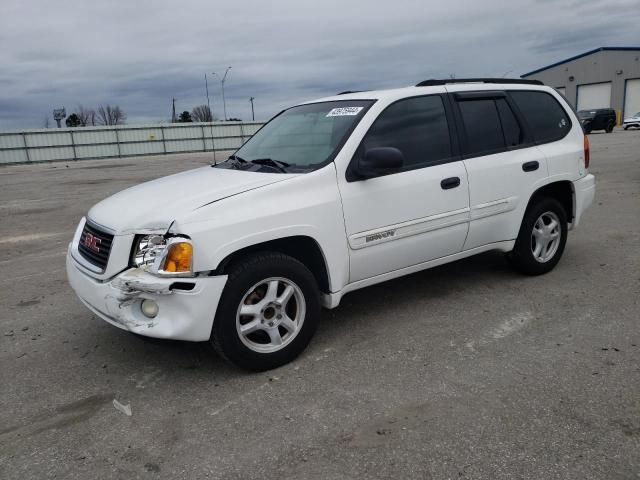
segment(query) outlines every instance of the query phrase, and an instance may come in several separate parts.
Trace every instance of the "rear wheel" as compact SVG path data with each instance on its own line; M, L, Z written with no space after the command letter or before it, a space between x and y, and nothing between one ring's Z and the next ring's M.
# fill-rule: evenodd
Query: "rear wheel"
M228 279L215 318L211 339L213 346L222 357L244 369L258 371L271 369L290 362L306 348L316 329L320 313L319 292L315 277L302 263L291 257L278 253L265 252L252 255L233 265L228 274Z
M528 275L538 275L546 273L553 269L560 259L565 247L567 235L567 222L565 210L558 201L552 198L542 197L532 203L525 214L515 246L513 251L508 254L509 263L516 269Z
M611 133L613 131L615 124L612 122L610 122L607 126L606 131L607 133Z

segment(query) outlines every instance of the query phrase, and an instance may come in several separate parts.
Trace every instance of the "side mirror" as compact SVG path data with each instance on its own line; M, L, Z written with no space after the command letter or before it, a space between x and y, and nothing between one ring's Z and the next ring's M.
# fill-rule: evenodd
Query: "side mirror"
M382 175L387 174L400 169L404 166L404 155L399 149L392 147L376 147L365 151L364 156L359 159L355 169L358 176L362 178L369 178Z

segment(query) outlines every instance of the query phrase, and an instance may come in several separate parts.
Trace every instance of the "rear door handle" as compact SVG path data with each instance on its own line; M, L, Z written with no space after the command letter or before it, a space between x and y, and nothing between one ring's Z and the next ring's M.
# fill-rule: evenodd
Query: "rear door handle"
M525 162L522 166L523 171L528 172L534 171L538 169L539 167L539 162L537 161L528 161L530 162Z
M448 177L450 178L443 179L441 182L441 188L447 190L445 189L450 189L458 187L460 184L460 178L458 177Z

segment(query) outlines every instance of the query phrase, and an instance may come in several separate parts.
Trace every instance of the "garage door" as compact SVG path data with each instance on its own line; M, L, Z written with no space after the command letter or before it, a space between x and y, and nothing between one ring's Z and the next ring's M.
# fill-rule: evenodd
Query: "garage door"
M625 95L624 116L627 117L632 115L640 111L640 79L635 79L633 80L627 80L626 83Z
M602 83L578 86L578 93L577 110L582 110L598 108L610 108L611 92L611 82L606 83Z

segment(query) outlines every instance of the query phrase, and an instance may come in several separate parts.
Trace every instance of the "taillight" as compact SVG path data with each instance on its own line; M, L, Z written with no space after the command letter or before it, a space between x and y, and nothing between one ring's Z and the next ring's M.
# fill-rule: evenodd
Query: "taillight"
M589 140L587 135L584 135L584 163L585 169L589 169L590 159L590 147Z

